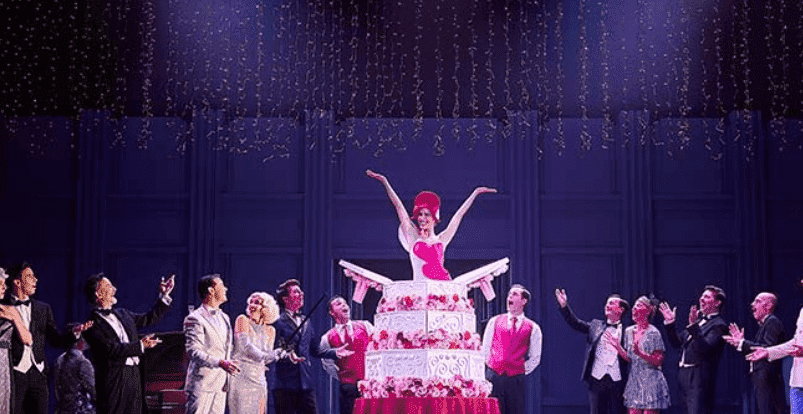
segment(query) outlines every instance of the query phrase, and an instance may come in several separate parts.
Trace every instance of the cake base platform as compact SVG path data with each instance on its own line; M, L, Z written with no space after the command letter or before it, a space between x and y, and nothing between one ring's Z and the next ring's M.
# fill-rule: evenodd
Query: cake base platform
M479 398L445 397L436 398L432 397L416 398L394 397L390 398L378 398L368 399L358 398L355 403L353 414L501 414L497 398Z

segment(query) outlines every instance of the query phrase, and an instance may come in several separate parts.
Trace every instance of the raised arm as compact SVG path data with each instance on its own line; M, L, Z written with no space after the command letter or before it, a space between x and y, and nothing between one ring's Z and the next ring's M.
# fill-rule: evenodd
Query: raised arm
M478 195L484 193L497 193L496 189L485 187L477 187L463 203L451 219L446 229L439 235L441 242L448 244L454 236L461 222L463 217L471 206Z
M567 295L564 289L559 288L554 291L559 305L559 311L561 315L569 325L573 329L586 334L590 331L590 323L586 321L580 320L572 310L568 303Z
M384 187L393 206L397 213L401 225L406 233L414 229L414 225L401 200L384 175L374 172L371 170L366 170L366 175L379 181Z

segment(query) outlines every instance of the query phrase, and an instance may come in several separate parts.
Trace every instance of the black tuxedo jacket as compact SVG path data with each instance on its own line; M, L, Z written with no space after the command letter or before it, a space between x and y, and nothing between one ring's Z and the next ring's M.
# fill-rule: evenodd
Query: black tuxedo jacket
M581 379L587 381L591 378L591 374L593 367L596 354L596 348L602 339L602 335L607 327L606 321L595 319L588 321L579 320L567 303L566 307L559 308L561 314L569 325L574 329L578 331L586 334L586 345L583 368L582 372ZM627 361L618 355L619 366L622 380L626 382L627 378ZM622 325L622 334L619 342L623 344L625 327Z
M723 336L729 334L728 325L720 315L716 315L701 326L697 323L691 324L678 333L674 323L665 325L668 340L673 347L681 349L685 363L701 368L712 380L716 378L716 372L725 344Z
M315 335L309 319L293 339L289 338L298 326L286 312L282 310L280 318L274 324L276 331L276 345L294 348L297 356L307 359L295 365L287 358L280 359L275 364L275 374L276 378L275 389L309 390L313 388L312 365L310 355L319 358L336 359L335 350L329 350L325 351L320 348L320 338Z
M62 332L58 329L54 320L50 305L44 302L33 299L31 301L31 321L29 329L33 340L32 348L34 359L37 363L45 361L45 344L47 343L56 348L69 348L77 339L73 333L69 330ZM23 355L24 346L18 334L12 335L11 352L12 367L18 365ZM10 296L3 301L4 304L10 305Z
M742 345L741 352L745 355L749 354L753 351L751 347L767 347L777 345L786 341L782 323L774 314L770 314L766 319L757 332L753 341L745 339ZM770 362L765 358L758 361L753 362L753 372L764 371L774 374L782 375L782 359Z
M121 398L122 388L131 387L142 387L142 374L139 380L125 376L123 371L128 357L140 357L140 371L143 366L142 356L143 352L139 339L138 329L157 323L165 314L169 308L162 300L158 300L151 310L147 313L135 313L123 308L116 308L112 311L120 321L129 339L129 343L123 343L119 338L111 325L96 312L91 313L90 318L94 323L92 327L82 334L89 345L95 370L99 412L107 412L108 407L114 407L115 398Z

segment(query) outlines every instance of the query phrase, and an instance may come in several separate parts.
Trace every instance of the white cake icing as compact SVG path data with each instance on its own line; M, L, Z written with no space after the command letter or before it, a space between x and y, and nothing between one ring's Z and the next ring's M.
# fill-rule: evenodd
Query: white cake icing
M428 332L434 331L440 329L444 329L449 332L463 332L468 331L472 333L476 332L476 316L470 313L449 311L413 310L415 311L396 311L375 315L374 322L375 329L399 332L411 332L420 329L424 329Z
M408 350L389 350L368 352L366 356L366 378L405 377L414 377L424 379L436 377L443 378L450 378L459 375L466 379L481 380L485 379L483 358L480 351L429 349L412 349Z
M368 350L366 354L366 380L385 380L390 377L403 378L415 378L423 380L460 378L485 383L485 368L484 359L479 349L449 349L449 339L432 344L422 345L420 349L400 349L399 342L389 345L398 334L409 338L427 336L431 338L460 337L459 344L464 345L470 342L467 337L471 337L475 346L479 348L476 336L476 316L472 307L466 299L467 289L465 285L441 281L399 281L384 287L382 304L374 318L375 339L384 333L391 338L383 341L379 350ZM460 310L443 310L454 309L457 302ZM451 347L455 347L455 341L451 341Z

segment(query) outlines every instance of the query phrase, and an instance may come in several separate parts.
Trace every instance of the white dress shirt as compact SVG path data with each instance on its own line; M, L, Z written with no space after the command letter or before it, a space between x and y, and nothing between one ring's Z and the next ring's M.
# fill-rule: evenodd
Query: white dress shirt
M32 366L36 367L39 372L43 372L44 368L44 360L38 363L35 361L33 352L32 345L24 345L23 354L18 365L16 365L13 369L19 372L26 373ZM21 304L14 306L20 315L24 325L30 332L31 324L31 303L24 305ZM12 295L12 300L19 300L16 296Z

